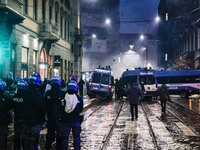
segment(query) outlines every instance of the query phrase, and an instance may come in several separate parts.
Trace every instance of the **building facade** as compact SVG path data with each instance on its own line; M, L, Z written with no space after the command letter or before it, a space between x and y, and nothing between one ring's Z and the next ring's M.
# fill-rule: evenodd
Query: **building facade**
M50 78L55 75L60 76L63 80L68 80L68 77L72 74L79 76L81 75L82 61L82 44L81 40L80 13L80 4L79 0L0 0L0 30L4 32L0 32L0 78L7 74L13 75L13 78L19 77L23 78L28 77L35 72L39 72L43 80L46 78Z
M200 69L200 20L199 15L200 11L199 6L200 8L200 0L161 0L159 7L159 15L162 19L162 23L158 30L158 34L160 42L158 53L160 53L161 56L158 61L161 67L167 69L172 69L176 70L183 69Z

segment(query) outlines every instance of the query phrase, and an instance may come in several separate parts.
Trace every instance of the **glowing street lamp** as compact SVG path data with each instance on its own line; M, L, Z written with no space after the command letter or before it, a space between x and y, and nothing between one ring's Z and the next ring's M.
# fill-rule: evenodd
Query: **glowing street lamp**
M158 15L155 19L155 20L157 23L160 22L160 17Z
M105 24L109 26L111 24L111 20L108 18L106 18L105 23Z
M92 38L97 38L96 35L97 34L92 34Z
M142 33L140 36L140 40L144 41L142 40L144 40L144 35Z

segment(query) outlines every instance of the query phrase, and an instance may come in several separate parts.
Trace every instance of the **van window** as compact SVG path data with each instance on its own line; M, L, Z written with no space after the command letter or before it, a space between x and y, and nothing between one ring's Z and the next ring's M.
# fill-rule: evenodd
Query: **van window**
M92 82L95 83L100 83L101 75L102 74L96 73L93 74Z
M109 82L109 77L111 77L107 74L103 74L102 76L102 80L101 83L103 84L107 84L108 86Z

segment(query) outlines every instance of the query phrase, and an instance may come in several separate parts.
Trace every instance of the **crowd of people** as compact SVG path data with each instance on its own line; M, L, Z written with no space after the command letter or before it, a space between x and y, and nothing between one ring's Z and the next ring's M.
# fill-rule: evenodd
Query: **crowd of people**
M35 73L28 78L21 79L19 78L14 81L10 76L6 76L2 81L0 78L0 150L7 150L7 144L8 126L10 123L14 123L14 145L13 150L37 150L39 142L40 134L41 130L46 127L47 129L45 145L45 149L48 150L52 149L52 143L56 140L56 150L64 150L68 149L68 140L70 132L72 131L74 141L73 144L75 150L80 150L80 142L81 124L83 120L83 116L80 116L80 114L83 109L83 100L82 96L79 96L78 91L79 91L78 84L75 78L70 78L66 85L63 84L63 80L58 76L53 76L50 80L42 82L40 75L41 74ZM64 91L63 88L67 88Z
M13 122L14 126L14 145L13 150L37 150L39 142L41 129L47 128L45 144L45 149L48 150L52 149L53 142L56 141L56 150L68 150L68 141L70 133L72 131L73 139L73 145L75 150L81 150L80 144L81 142L80 136L81 132L81 124L83 120L83 116L80 115L83 109L83 85L86 84L82 78L78 83L76 77L72 75L67 83L58 76L54 76L49 80L42 81L39 73L34 73L28 79L27 77L23 79L17 77L15 81L7 74L2 81L0 78L0 150L7 150L7 145L8 125ZM139 85L133 81L125 88L121 80L115 79L115 99L122 99L124 95L126 95L130 105L131 120L138 120L138 108L139 102L144 96L145 91L143 82ZM158 95L160 96L161 104L161 111L162 115L166 115L166 101L169 100L169 94L166 86L164 83L158 91Z

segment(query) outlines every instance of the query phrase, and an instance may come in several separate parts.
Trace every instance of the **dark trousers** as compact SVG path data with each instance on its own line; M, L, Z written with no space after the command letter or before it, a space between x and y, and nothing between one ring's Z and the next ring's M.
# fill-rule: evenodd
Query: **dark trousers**
M166 114L166 100L161 100L161 112L165 114Z
M42 131L43 124L39 124L32 126L28 126L30 125L25 124L24 129L22 135L22 144L23 150L38 150L38 146L40 134L41 129Z
M7 150L7 141L8 127L7 125L0 125L0 150Z
M138 116L138 104L131 104L130 106L131 116L132 120L134 120L134 115L137 120Z
M16 119L15 117L14 124L14 150L21 150L22 146L21 147L22 139L22 134L24 127L24 120L22 119Z
M81 126L80 122L76 122L72 123L65 123L59 124L60 128L59 126L58 130L61 130L57 133L61 135L58 135L61 140L59 140L60 143L56 145L60 145L60 148L57 149L66 150L68 149L68 141L70 133L70 132L72 129L73 141L74 150L80 150L81 148L80 144L81 142L80 136L81 130Z

